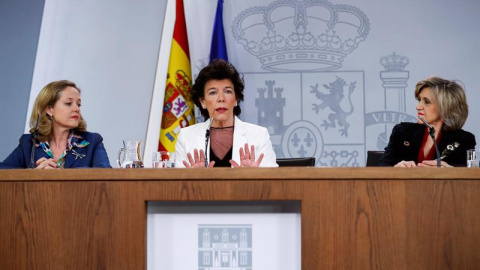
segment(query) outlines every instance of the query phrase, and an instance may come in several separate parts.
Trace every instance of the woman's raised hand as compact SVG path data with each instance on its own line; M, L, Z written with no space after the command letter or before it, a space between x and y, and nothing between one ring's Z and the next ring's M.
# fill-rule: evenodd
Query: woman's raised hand
M205 154L203 150L202 149L199 151L196 149L194 149L194 153L192 158L192 154L190 153L187 154L188 161L184 160L183 163L184 164L186 168L192 168L205 167ZM209 167L213 167L215 163L215 161L211 161L208 166Z
M234 167L259 167L260 164L264 156L263 152L256 161L255 158L255 147L252 145L249 150L249 148L248 143L245 143L245 146L240 148L239 153L240 151L240 165L236 162L234 160L230 160L230 164Z

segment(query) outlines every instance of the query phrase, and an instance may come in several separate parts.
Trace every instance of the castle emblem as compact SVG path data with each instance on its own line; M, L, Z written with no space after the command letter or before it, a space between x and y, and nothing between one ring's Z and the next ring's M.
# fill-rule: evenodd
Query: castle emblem
M250 53L259 59L264 69L272 71L321 71L338 69L342 66L342 62L347 55L357 48L360 43L365 40L369 32L369 21L366 15L358 8L348 5L336 5L324 0L278 0L267 6L259 6L250 8L237 15L232 24L232 30L235 40L239 43Z

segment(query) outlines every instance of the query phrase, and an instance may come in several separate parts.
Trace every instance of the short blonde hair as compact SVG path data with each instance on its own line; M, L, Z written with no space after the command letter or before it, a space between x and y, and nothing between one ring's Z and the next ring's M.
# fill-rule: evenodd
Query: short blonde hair
M464 90L457 82L443 79L438 77L428 77L417 83L415 91L415 98L418 99L421 92L424 88L429 87L431 90L438 104L439 113L444 123L443 128L445 130L458 130L462 128L465 123L468 116L468 105L466 99L466 95Z
M82 91L77 87L75 83L67 80L62 80L58 81L55 81L48 84L40 91L36 98L32 111L30 119L30 133L34 134L36 126L37 120L38 117L38 130L37 139L41 141L46 141L53 135L52 122L51 118L46 114L46 109L54 106L60 97L60 93L67 87L72 87L76 89L80 92ZM86 123L81 114L80 113L79 123L78 127L73 130L77 132L82 132L86 131Z

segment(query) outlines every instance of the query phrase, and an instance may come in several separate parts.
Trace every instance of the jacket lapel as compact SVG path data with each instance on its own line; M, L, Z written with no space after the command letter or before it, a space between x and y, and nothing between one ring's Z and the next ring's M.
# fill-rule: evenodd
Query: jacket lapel
M79 163L82 163L81 159L89 158L85 156L87 153L86 146L82 147L77 147L76 145L77 143L81 143L84 139L83 137L79 136L73 136L71 140L72 147L71 150L67 151L67 155L66 153L64 168L80 167L84 167L90 165L88 164L83 164L83 166L78 166Z
M76 150L79 148L73 147L72 150L68 151L66 157L65 156L65 161L64 168L72 168L73 164L76 162L75 157L72 152L73 149L77 149Z
M455 131L442 131L442 133L438 146L441 155L442 155L444 150L448 147L446 146L450 144L453 146L455 140L458 136Z
M47 159L49 159L50 158L46 152L45 152L41 146L36 146L34 150L34 154L33 167L37 167L36 166L35 162L39 159L43 157ZM29 166L30 164L30 155L29 158L29 163L25 165Z
M232 158L233 160L240 164L240 158L239 149L245 145L248 141L246 136L247 134L247 130L243 121L242 121L236 117L235 116L234 133L233 139Z
M420 150L425 130L425 126L419 124L414 126L413 130L409 131L408 137L407 135L408 140L404 142L405 148L405 150L409 153L405 155L408 157L411 157L414 161L418 162L418 154ZM405 143L405 142L409 143L411 147L408 147Z
M203 125L201 131L196 133L196 137L193 141L196 145L191 149L198 149L199 152L201 148L204 151L206 151L206 155L209 161L210 161L210 151L207 150L210 149L210 137L208 143L208 148L206 148L206 131L210 126L210 122L213 120L207 119L206 121L202 123ZM191 154L193 155L193 151Z

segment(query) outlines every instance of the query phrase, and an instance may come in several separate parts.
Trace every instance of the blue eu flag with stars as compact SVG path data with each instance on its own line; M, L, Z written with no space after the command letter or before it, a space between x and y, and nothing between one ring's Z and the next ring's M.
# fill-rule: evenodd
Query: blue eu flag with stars
M215 18L211 45L210 56L210 63L214 59L223 59L228 61L228 57L227 52L223 22L223 0L218 0L217 8Z

